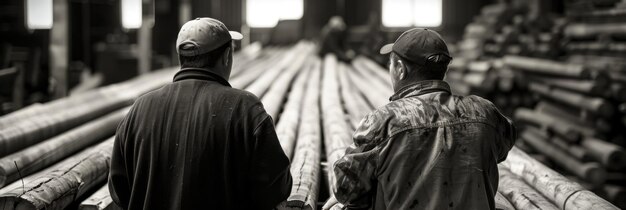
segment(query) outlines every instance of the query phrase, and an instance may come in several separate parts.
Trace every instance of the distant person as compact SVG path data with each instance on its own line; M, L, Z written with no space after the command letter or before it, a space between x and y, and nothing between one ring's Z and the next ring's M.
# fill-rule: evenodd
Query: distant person
M478 96L452 96L449 85L443 81L448 65L451 60L446 44L439 34L429 29L414 28L403 33L394 44L385 45L380 49L380 54L390 54L389 68L395 94L389 98L391 102L367 115L353 136L354 144L347 149L344 157L335 163L334 168L336 179L334 195L323 208L328 209L338 201L350 209L469 209L474 210L495 209L494 197L498 187L498 172L497 163L504 161L516 138L515 127L492 103Z
M348 48L347 37L347 30L346 25L342 18L338 16L333 16L329 21L327 25L323 27L321 34L319 56L323 57L325 55L329 53L334 54L338 59L346 62L352 60L355 56L355 52Z
M184 24L179 32L176 45L181 67L180 71L175 75L172 83L138 98L128 114L118 127L113 149L109 179L109 188L113 201L122 208L131 210L142 209L272 209L289 196L292 183L289 167L289 160L284 153L276 136L272 120L257 97L248 92L232 88L228 82L233 62L233 41L242 39L241 33L229 31L223 23L211 18L198 18Z
M380 18L377 12L370 12L367 23L367 25L365 25L367 33L364 38L363 43L359 49L359 54L361 54L368 57L377 63L383 65L388 61L388 56L379 54L379 50L383 45L387 44L385 40L385 33L381 29L381 25Z

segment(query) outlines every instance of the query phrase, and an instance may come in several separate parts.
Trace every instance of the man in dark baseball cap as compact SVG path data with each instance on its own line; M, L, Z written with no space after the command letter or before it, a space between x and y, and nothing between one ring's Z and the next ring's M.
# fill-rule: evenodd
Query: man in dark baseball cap
M229 31L223 23L211 18L198 18L183 25L178 36L176 47L180 60L181 69L174 77L173 82L138 98L125 118L118 127L113 148L109 179L109 188L113 201L123 209L272 209L289 196L292 183L289 167L289 160L279 144L271 117L266 113L260 100L249 92L232 88L228 81L233 61L233 40L240 40L243 36L237 32Z
M458 96L451 93L449 85L443 81L448 65L452 58L442 37L437 32L427 29L415 28L405 32L392 44L385 45L380 51L381 54L390 54L389 68L394 91L389 103L367 115L353 136L354 144L347 149L344 157L335 163L334 168L336 179L334 195L323 209L329 209L339 202L349 209L469 209L473 210L496 209L494 199L498 186L498 169L497 164L505 159L516 138L514 125L489 101L477 96Z

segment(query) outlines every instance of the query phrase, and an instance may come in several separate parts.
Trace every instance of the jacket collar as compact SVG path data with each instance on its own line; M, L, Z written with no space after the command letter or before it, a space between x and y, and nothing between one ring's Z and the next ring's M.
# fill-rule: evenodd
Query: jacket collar
M389 98L390 101L394 101L399 99L404 98L426 94L436 92L442 91L444 92L451 93L449 85L445 81L439 80L423 80L425 81L420 81L411 85L406 86L402 88Z
M173 79L174 83L175 82L188 79L194 79L210 81L214 81L226 86L231 87L232 87L229 82L220 76L216 74L211 72L209 69L195 68L182 68L181 70L176 73Z

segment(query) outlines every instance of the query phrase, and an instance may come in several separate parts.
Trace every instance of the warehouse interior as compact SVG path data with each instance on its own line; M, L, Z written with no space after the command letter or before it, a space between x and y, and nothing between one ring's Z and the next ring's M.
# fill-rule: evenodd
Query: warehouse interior
M222 21L228 29L241 32L244 38L236 42L229 82L233 88L247 90L258 97L273 120L281 146L290 161L294 187L283 209L321 209L334 187L331 166L353 142L352 135L367 114L388 103L393 92L388 67L389 55L380 55L379 50L383 45L394 42L404 31L418 27L437 31L446 42L453 58L445 78L455 95L476 95L487 99L516 124L518 137L506 160L499 164L499 184L495 198L498 209L626 209L626 66L626 0L242 0L2 0L0 4L0 209L117 209L109 194L107 178L116 128L136 98L171 82L179 67L176 39L182 25L197 17L210 17Z

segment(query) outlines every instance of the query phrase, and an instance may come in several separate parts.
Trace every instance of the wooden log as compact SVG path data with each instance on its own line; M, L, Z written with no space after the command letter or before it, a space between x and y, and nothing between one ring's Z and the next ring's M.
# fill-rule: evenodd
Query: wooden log
M591 72L582 65L566 63L559 62L550 60L526 57L516 56L504 56L503 61L505 65L518 69L530 72L535 73L550 75L584 79L591 77Z
M87 192L94 189L105 180L108 174L110 158L114 139L110 138L104 142L99 144L85 153L81 157L65 163L43 175L25 184L24 188L20 187L3 192L0 196L0 207L14 209L64 209L78 198L82 196Z
M282 148L286 155L291 159L298 132L298 126L301 121L301 112L307 81L309 77L310 68L307 68L300 72L296 80L293 84L283 111L279 120L276 125L276 132Z
M349 120L354 130L358 127L360 122L368 112L372 110L372 107L369 106L365 99L359 91L355 89L354 85L350 79L348 73L350 67L344 64L340 63L338 67L338 76L340 84L341 96L347 112L350 115Z
M353 82L359 90L365 97L373 107L379 107L384 105L388 103L388 99L391 95L389 91L380 89L375 87L368 84L368 79L359 74L356 69L350 68L349 77L355 82Z
M576 129L585 135L593 136L597 133L593 130L596 129L603 132L610 132L612 127L610 123L605 120L601 118L592 119L592 118L585 116L576 115L571 113L579 112L579 110L573 110L567 107L560 106L554 103L546 101L541 101L535 106L535 110L540 113L552 116L560 120L569 124L575 125Z
M603 96L610 87L606 84L600 84L596 81L590 80L563 79L562 79L544 78L539 80L543 83L552 87L563 89L591 96Z
M280 63L281 59L284 59L289 52L293 52L297 46L293 46L290 50L281 50L277 52L269 54L263 59L246 68L245 70L241 70L238 74L230 76L232 77L229 81L233 88L243 89L245 88L255 81L264 72L271 68L275 67Z
M495 197L495 201L496 209L507 210L515 210L516 208L512 205L508 199L499 192L497 192Z
M290 72L299 69L303 64L307 56L311 54L312 46L309 44L302 44L302 47L298 48L297 47L293 50L298 50L300 51L295 51L288 54L281 60L281 62L261 74L250 86L246 87L246 90L252 93L258 97L262 98L272 84L281 73L285 71Z
M589 151L582 147L578 145L574 144L572 144L566 140L563 139L557 136L554 136L550 138L550 142L551 142L560 149L567 152L568 154L584 163L589 162L593 160L593 158L589 152Z
M521 179L515 175L511 173L507 167L503 165L498 166L499 172L499 183L498 192L505 196L511 203L516 209L533 210L557 210L560 208L557 207L550 201L538 192L532 187L527 184Z
M124 117L129 109L125 108L90 122L45 141L0 159L0 187L4 186L16 180L21 176L25 176L31 174L56 162L82 149L114 134L118 124Z
M378 81L382 83L384 87L387 87L387 89L391 89L391 82L390 78L389 71L380 66L376 63L368 58L363 56L357 56L357 58L352 61L352 66L354 66L354 68L359 69L363 71L367 71L374 78L378 79Z
M586 38L595 37L603 35L610 35L615 36L622 37L626 36L626 24L622 23L613 23L595 24L577 23L575 24L569 24L565 27L564 32L564 36L571 38Z
M549 167L553 167L554 165L553 161L549 160L551 159L546 156L546 155L538 153L533 153L528 155L532 157L532 158Z
M67 97L41 104L34 104L24 108L0 117L0 130L17 125L25 121L37 120L40 116L66 109L72 109L78 106L84 106L86 102L91 102L95 100L102 100L114 96L120 96L120 91L128 92L128 94L133 94L133 92L140 92L141 90L128 91L128 87L142 88L149 89L152 84L157 87L170 81L165 79L168 76L173 76L176 70L172 68L167 68L123 82L103 87L90 91L78 94L75 94ZM145 85L139 85L143 83Z
M165 69L165 70L145 75L121 84L115 84L96 90L98 93L93 96L81 98L80 103L70 102L67 103L57 102L50 103L55 105L42 107L40 111L46 111L46 114L37 114L36 117L27 117L14 123L10 126L0 130L0 158L37 143L65 131L101 116L105 114L133 103L134 99L142 94L159 87L171 81L171 77L165 77L165 75L169 76L173 74L173 69ZM57 107L59 104L66 104L68 107ZM50 107L56 107L57 109L51 111ZM76 100L74 99L59 99L62 100ZM26 113L23 115L30 115Z
M626 61L621 57L594 55L575 54L568 56L567 62L579 64L588 66L595 71L599 71L620 72L626 70Z
M322 132L320 124L320 109L319 105L320 85L320 71L321 65L320 60L316 60L310 76L306 79L310 79L306 88L306 92L301 113L302 120L299 126L298 139L294 156L291 166L291 173L293 177L293 183L291 193L287 199L286 206L292 208L314 210L316 208L319 186L320 168L322 140Z
M307 54L305 54L300 56L286 67L283 71L278 71L279 75L266 74L258 78L258 80L248 90L257 96L264 95L261 99L262 103L263 103L267 113L277 122L279 113L283 105L286 93L291 85L294 78L300 70L307 67L305 60ZM260 83L263 83L268 86L262 87L260 86L262 85L254 86ZM259 93L263 89L267 90L266 94ZM265 77L268 75L272 76L274 77ZM258 90L253 88L258 87Z
M106 184L98 190L83 201L80 204L78 209L81 210L122 210L115 204L114 204L109 191L108 183L104 183Z
M566 104L571 106L586 110L601 116L610 117L614 112L614 108L609 102L602 98L594 97L590 97L578 94L568 91L556 88L551 88L546 85L531 82L528 87L530 91L540 94L541 96L549 98Z
M392 87L390 80L390 76L383 77L378 74L373 72L368 66L356 65L353 64L354 68L352 69L354 73L355 72L367 81L366 84L367 84L373 88L378 89L382 94L390 96L393 94ZM354 63L357 64L361 64L358 62ZM381 71L376 71L379 72Z
M609 83L610 79L607 73L591 71L584 66L585 65L570 63L566 63L550 60L517 56L507 55L502 60L506 66L532 73L572 78L583 79L593 79L602 84Z
M590 154L593 158L601 163L606 167L612 169L623 169L626 165L626 151L621 147L612 143L600 139L594 138L584 138L581 142L581 144Z
M335 162L341 158L344 154L346 149L352 142L350 127L346 120L346 116L342 108L339 92L339 87L337 75L337 58L333 55L329 54L324 57L324 63L321 94L321 106L323 123L324 141L327 162L329 166L333 166ZM329 189L331 193L335 191L335 187L336 179L334 173L328 173L328 182L330 186Z
M580 141L581 136L580 132L576 130L567 124L558 121L550 116L538 113L526 108L517 108L514 114L514 118L519 121L529 123L540 127L544 129L547 129L557 135L558 135L571 142L576 142Z
M512 173L520 177L530 185L555 204L561 209L569 210L574 209L612 209L617 210L617 207L593 193L587 190L579 184L568 179L551 169L531 158L527 154L515 147L509 153L506 161L500 164L507 166Z
M545 155L562 167L581 178L593 184L602 184L606 179L606 170L597 163L592 162L588 163L583 163L576 159L549 143L547 139L543 138L535 131L531 129L527 129L521 135L525 142L529 143L533 148Z

